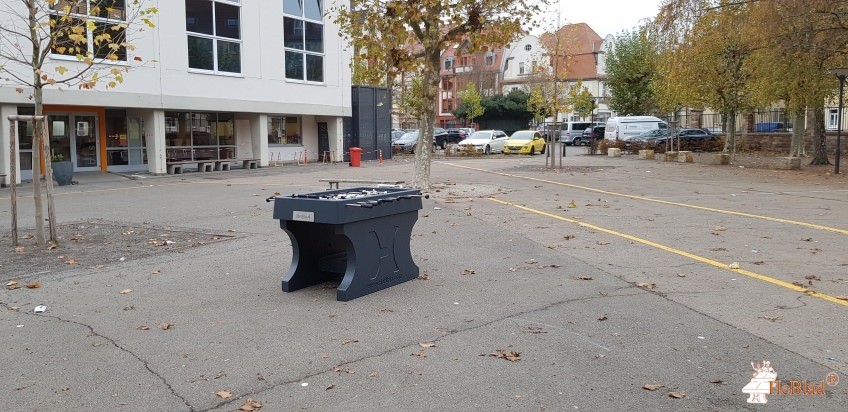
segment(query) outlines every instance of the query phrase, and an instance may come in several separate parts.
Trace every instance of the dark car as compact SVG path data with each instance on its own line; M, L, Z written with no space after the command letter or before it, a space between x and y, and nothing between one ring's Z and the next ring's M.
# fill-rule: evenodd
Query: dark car
M443 149L446 148L448 143L454 143L450 140L455 138L451 136L447 130L442 128L436 127L434 130L434 145ZM460 139L455 141L457 142L463 139Z
M685 129L681 129L676 133L670 136L659 138L657 140L657 145L665 145L666 141L670 141L674 144L679 140L681 147L702 147L705 142L713 142L718 141L718 137L707 129L687 128Z
M436 144L444 150L448 144L455 144L467 138L469 134L464 130L457 128L452 128L450 129L446 129L446 135L441 139L436 139Z
M580 140L585 144L589 144L593 140L597 141L603 139L604 139L605 126L593 126L584 130Z

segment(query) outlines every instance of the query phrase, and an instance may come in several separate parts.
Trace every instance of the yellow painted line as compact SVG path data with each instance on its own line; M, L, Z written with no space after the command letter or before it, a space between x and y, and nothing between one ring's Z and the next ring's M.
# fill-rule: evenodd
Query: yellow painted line
M764 275L742 269L731 269L728 264L697 255L648 240L591 224L587 223L509 202L492 197L489 200L505 205L513 207L540 215L575 224L579 226L623 238L659 249L671 253L686 257L696 261L763 281L798 292L848 307L848 300L843 300L833 296L801 287L787 282Z
M805 222L735 211L668 201L614 192L588 187L576 185L544 179L493 171L445 162L444 164L456 167L522 179L536 181L609 195L670 205L695 209L719 213L789 224L842 234L848 235L848 230Z

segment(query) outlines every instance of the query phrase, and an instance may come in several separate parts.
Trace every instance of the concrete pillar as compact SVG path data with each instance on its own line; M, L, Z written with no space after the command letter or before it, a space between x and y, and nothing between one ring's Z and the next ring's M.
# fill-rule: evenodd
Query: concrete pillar
M639 150L639 159L648 160L652 160L656 157L655 156L654 150L646 149L642 149L644 150Z
M690 163L694 162L693 153L690 151L681 151L679 152L678 153L678 157L677 161L681 163Z
M668 151L664 153L664 161L668 162L673 161L677 161L678 159L678 152L676 151Z
M710 155L710 164L717 165L728 165L730 162L730 155L725 153L714 153Z
M268 123L268 114L257 114L259 115L250 118L251 126L251 144L253 151L253 157L259 159L259 167L268 167L269 163Z
M4 187L11 183L10 176L11 172L10 155L10 135L9 137L10 127L8 117L11 115L17 115L17 107L13 105L0 105L0 123L3 127L0 127L0 174L5 175L5 177L0 178L0 187ZM20 183L20 176L19 167L16 168L17 183ZM15 147L16 156L19 160L19 147ZM16 131L18 126L16 124Z
M166 139L165 112L162 110L152 110L143 118L144 124L144 134L147 146L148 164L148 169L151 174L162 175L167 173L166 156Z
M334 118L327 118L329 146L330 151L335 154L332 160L334 162L341 162L345 158L343 153L344 149L343 118L339 117ZM383 153L384 157L388 157L389 154Z
M621 157L621 149L619 148L610 148L607 150L609 158L610 157Z

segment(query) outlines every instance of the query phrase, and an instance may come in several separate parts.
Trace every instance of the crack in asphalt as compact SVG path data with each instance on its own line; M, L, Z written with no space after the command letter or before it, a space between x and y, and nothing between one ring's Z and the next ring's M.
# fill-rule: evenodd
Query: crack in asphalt
M89 330L91 335L104 339L121 351L126 353L141 363L144 368L161 381L174 397L178 399L193 412L196 410L185 397L180 395L164 377L152 369L148 363L137 354L119 344L113 339L105 335L99 333L90 325L77 321L64 319L58 316L39 314L40 315L31 314L17 310L12 310L10 306L4 302L0 302L0 306L10 311L19 313L26 316L37 316L43 318L55 319L61 322L81 326Z

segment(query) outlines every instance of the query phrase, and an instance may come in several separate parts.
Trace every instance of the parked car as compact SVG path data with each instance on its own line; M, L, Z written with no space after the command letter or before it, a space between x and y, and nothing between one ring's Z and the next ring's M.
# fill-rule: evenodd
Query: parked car
M508 154L526 154L533 155L538 152L539 153L544 154L546 149L546 142L539 131L531 130L515 131L509 138L504 146L503 153Z
M508 137L505 132L498 130L484 130L475 132L466 139L458 143L458 150L462 151L470 149L486 154L503 152Z
M634 136L627 136L621 140L624 142L625 148L630 148L636 146L647 148L653 148L658 146L658 141L662 140L664 145L664 139L668 137L669 133L669 129L656 129Z
M584 144L589 145L593 140L596 141L604 139L605 126L593 126L585 129L581 137L577 138L573 143L575 145Z
M437 127L434 130L434 146L441 147L443 150L447 146L449 138L450 138L448 133L446 129Z
M391 142L394 142L407 133L406 131L398 129L393 129L391 132Z
M665 145L667 141L671 141L674 145L679 138L681 147L703 146L704 142L711 141L713 142L718 141L718 137L707 129L687 128L685 129L681 129L673 135L662 137L657 139L657 145Z
M443 138L437 140L437 145L443 149L445 149L448 144L454 144L466 139L469 135L469 133L463 129L457 128L452 128L450 129L446 129L446 133Z
M566 122L561 125L560 139L567 145L579 145L586 142L582 140L582 135L585 129L600 125L599 123L589 122Z

